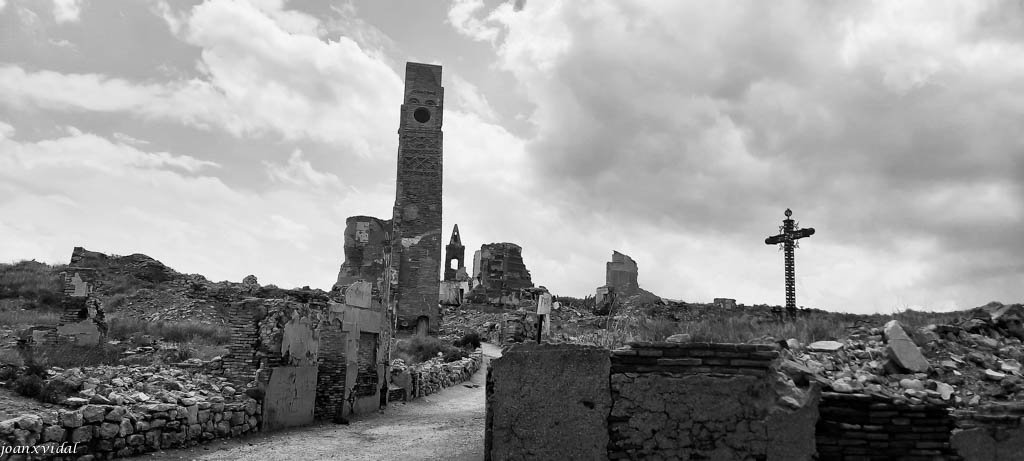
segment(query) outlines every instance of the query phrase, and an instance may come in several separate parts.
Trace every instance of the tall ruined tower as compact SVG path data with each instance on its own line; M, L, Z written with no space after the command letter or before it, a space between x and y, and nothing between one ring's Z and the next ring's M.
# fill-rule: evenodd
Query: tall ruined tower
M465 255L465 248L462 243L458 227L456 223L453 230L450 242L445 248L445 258L444 281L454 281L458 280L460 275L466 277L465 263L464 259ZM453 261L456 263L454 266Z
M394 251L397 255L398 282L396 291L398 327L402 329L416 328L419 333L436 334L440 325L441 313L438 301L441 258L442 188L442 123L444 90L441 84L441 66L408 62L406 68L404 100L400 113L398 162L396 199L393 214Z

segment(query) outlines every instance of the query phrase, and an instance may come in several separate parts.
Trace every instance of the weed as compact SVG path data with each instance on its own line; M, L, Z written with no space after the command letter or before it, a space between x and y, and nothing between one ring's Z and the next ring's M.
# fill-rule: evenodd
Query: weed
M25 325L35 325L56 324L59 319L59 313L49 310L35 309L33 310L14 310L0 311L0 325L10 326Z
M399 340L397 341L394 354L396 358L401 358L408 364L421 363L436 357L441 353L446 362L454 361L469 355L464 350L446 343L435 337L427 337L415 336L410 338Z
M480 347L481 343L481 339L478 333L474 331L472 331L465 334L458 340L453 343L455 346L469 349L474 350Z
M25 374L16 379L14 385L14 390L19 394L27 397L34 398L40 394L43 388L43 379L36 375Z
M226 345L230 340L230 328L226 326L204 323L195 321L173 322L148 322L132 318L115 317L110 320L110 328L108 333L111 338L125 340L136 334L146 334L156 337L160 337L167 341L172 342L208 345Z
M117 365L123 352L120 348L109 345L82 346L74 344L62 344L60 345L47 345L37 346L33 348L39 366L45 369L51 367L71 368L76 367L106 365Z

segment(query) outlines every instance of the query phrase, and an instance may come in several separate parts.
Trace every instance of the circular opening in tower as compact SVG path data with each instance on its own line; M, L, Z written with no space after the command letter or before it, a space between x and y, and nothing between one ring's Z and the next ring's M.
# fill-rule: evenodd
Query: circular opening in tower
M413 116L416 121L420 123L425 123L430 120L430 112L428 109L420 107L414 111Z

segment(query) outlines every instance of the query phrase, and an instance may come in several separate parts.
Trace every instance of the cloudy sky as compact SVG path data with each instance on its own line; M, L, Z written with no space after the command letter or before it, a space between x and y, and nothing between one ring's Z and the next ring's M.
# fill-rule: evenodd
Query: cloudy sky
M0 259L67 263L74 245L114 254L146 253L183 272L236 281L251 273L266 285L331 287L343 258L342 233L348 215L390 216L394 198L398 120L406 61L442 64L446 94L444 137L444 235L457 223L470 253L485 242L517 242L535 281L558 294L584 296L604 283L604 266L616 249L638 261L640 285L662 296L698 302L729 296L743 303L784 304L782 254L763 239L777 232L787 206L802 226L818 229L797 251L797 304L850 312L887 312L908 307L941 310L972 307L994 300L1024 302L1024 4L1018 1L592 1L394 0L350 1L214 0L199 1L0 0Z

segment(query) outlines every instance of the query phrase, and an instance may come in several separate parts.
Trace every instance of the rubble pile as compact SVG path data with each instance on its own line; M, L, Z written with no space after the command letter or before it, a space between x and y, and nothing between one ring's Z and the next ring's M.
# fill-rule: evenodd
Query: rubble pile
M158 403L178 404L182 399L206 400L217 398L228 402L246 399L245 395L228 383L227 378L212 376L175 367L145 366L101 366L51 370L51 376L45 380L46 387L53 390L54 396L50 399L71 407L78 407L86 404L115 405L128 405Z
M413 398L429 395L437 392L443 389L469 380L482 364L483 356L482 350L478 349L467 357L451 362L444 362L443 358L439 357L408 367L408 372L411 377L412 392L407 394Z
M166 448L185 446L224 437L232 437L258 430L261 424L262 404L228 384L224 378L215 378L174 368L148 367L103 366L86 368L52 369L44 385L65 408L23 415L0 422L0 445L33 446L45 447L76 444L77 455L106 459L114 456L123 457Z
M993 303L967 312L967 319L955 324L931 325L915 329L905 327L894 319L882 327L857 326L843 341L820 341L804 346L791 339L784 345L782 369L799 381L816 380L833 392L847 394L866 394L900 403L941 405L953 407L975 407L985 402L1024 400L1024 380L1021 373L1022 346L1024 306Z

